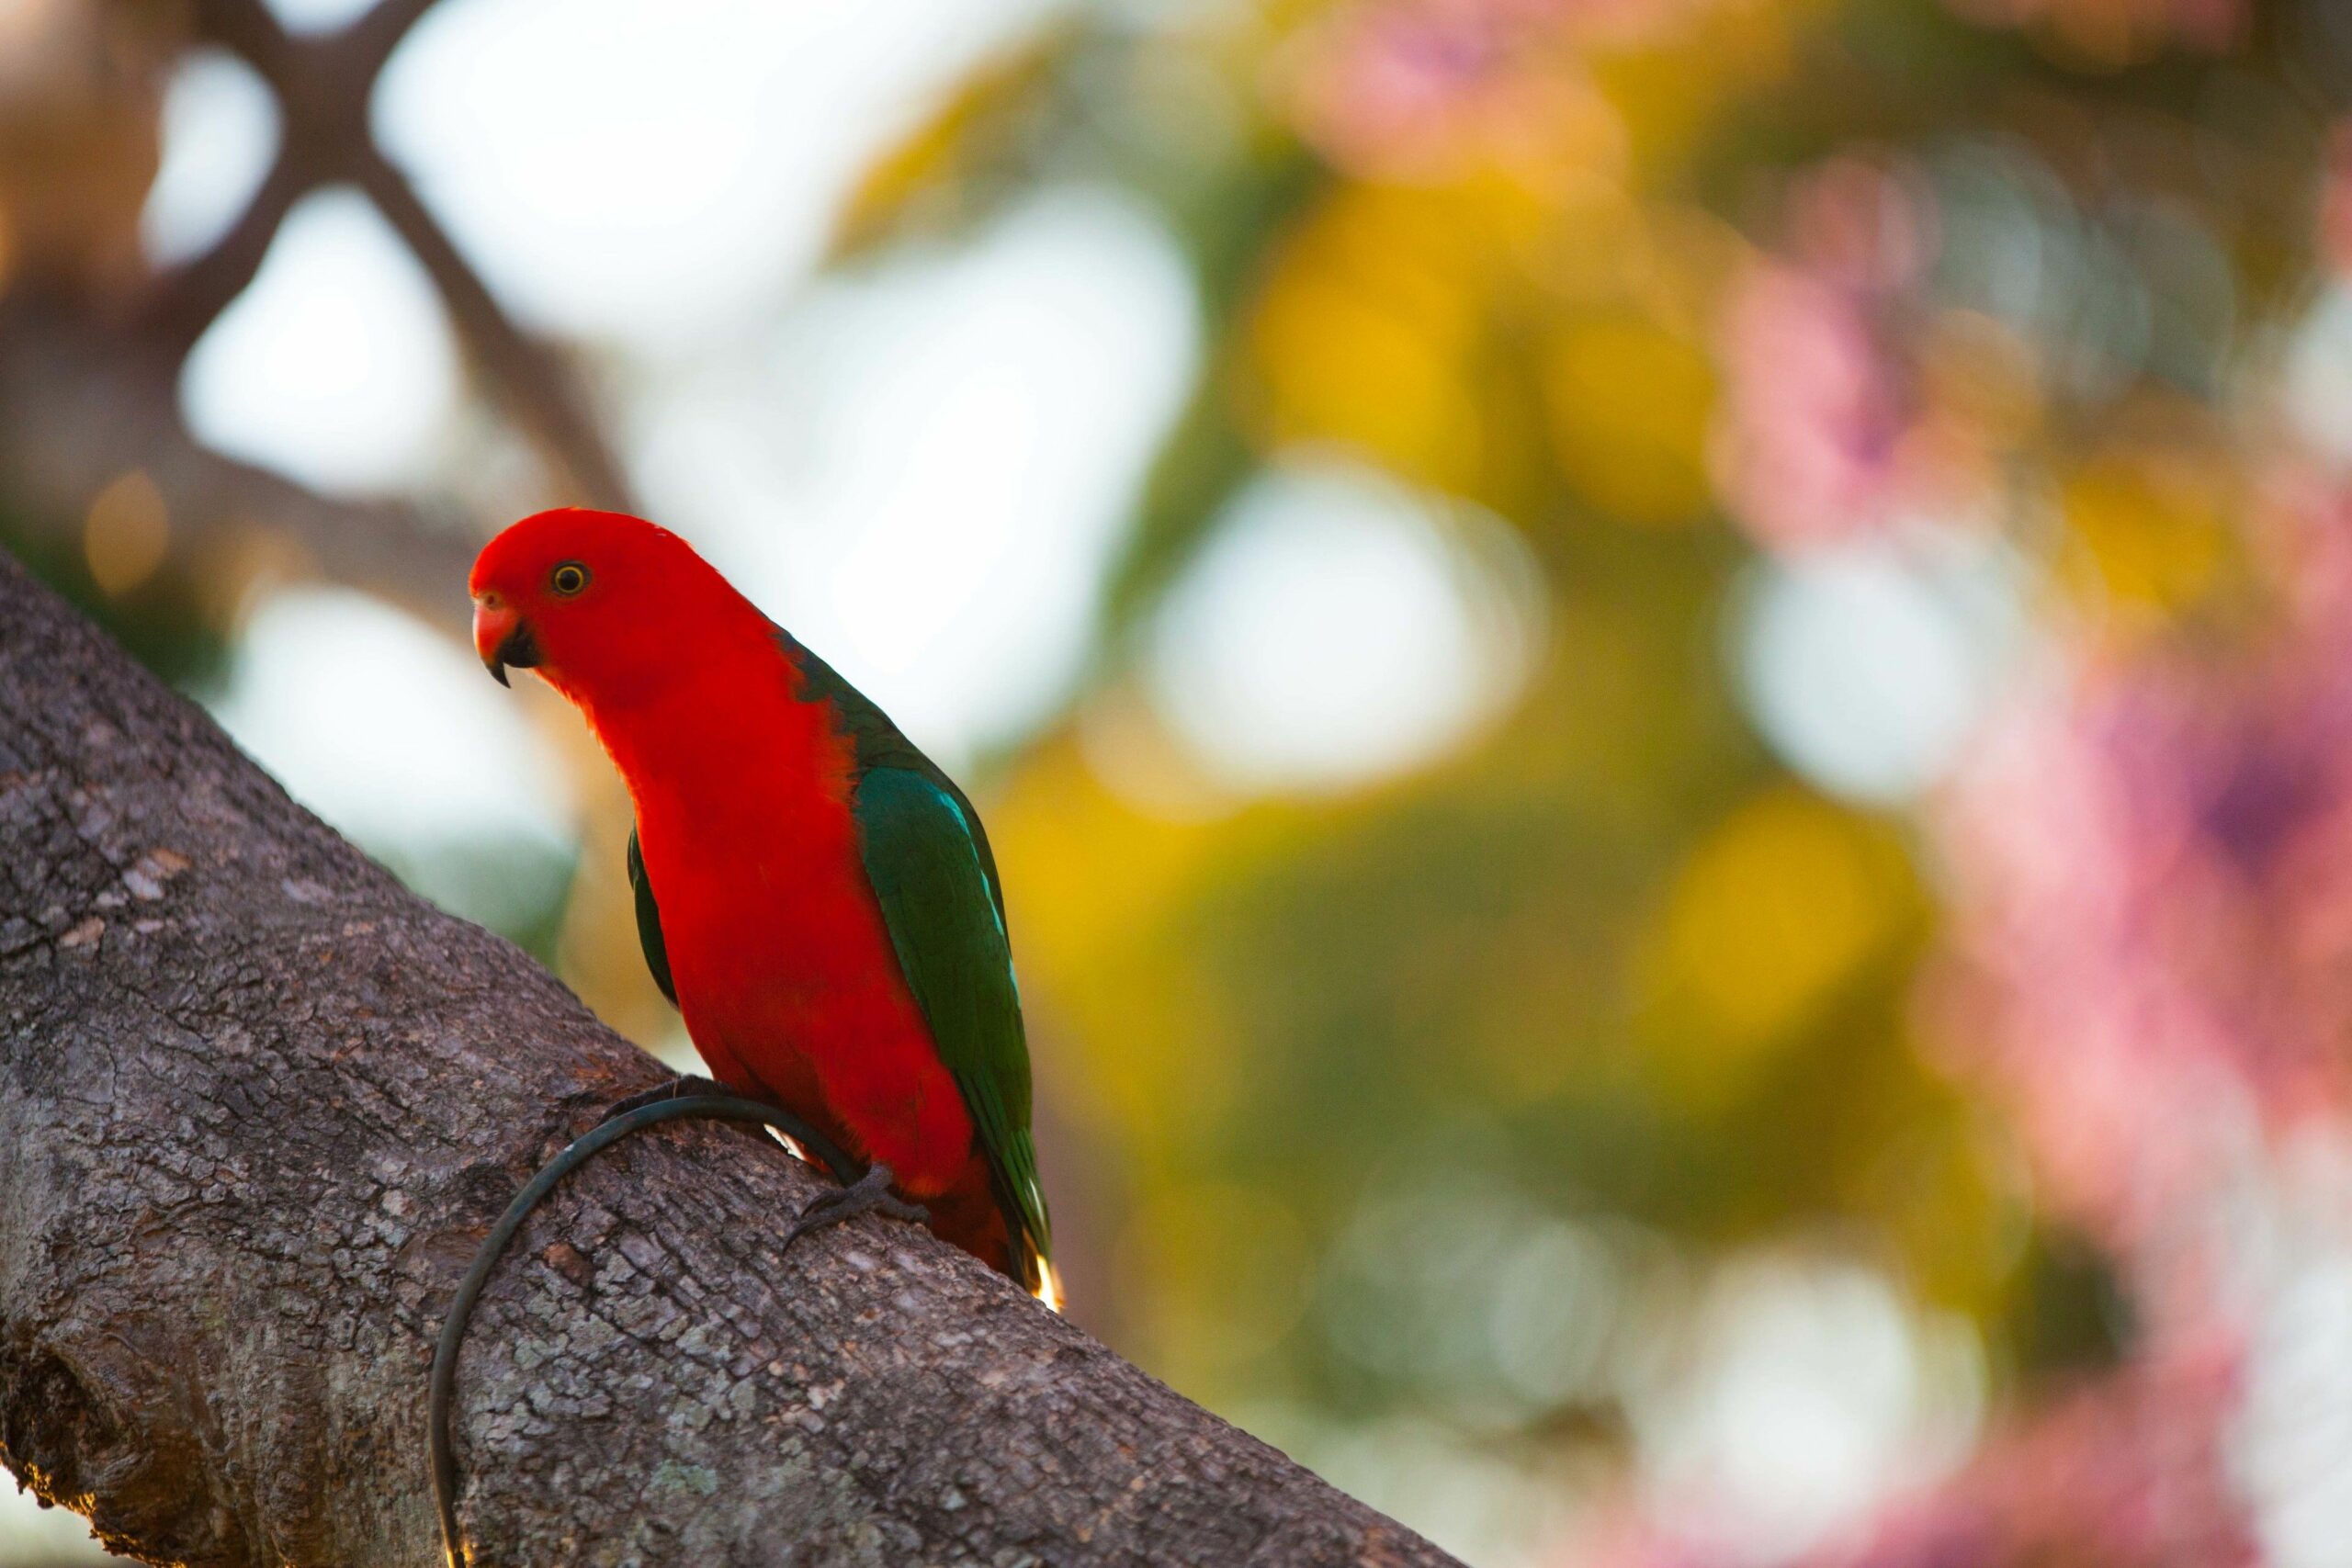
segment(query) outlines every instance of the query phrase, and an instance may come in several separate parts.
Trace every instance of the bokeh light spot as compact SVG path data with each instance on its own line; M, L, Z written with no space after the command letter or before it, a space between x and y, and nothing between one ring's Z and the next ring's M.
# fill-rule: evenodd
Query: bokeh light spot
M362 196L348 189L309 197L290 213L251 287L218 319L189 355L181 380L181 400L190 428L209 446L326 491L342 493L383 491L424 475L452 417L460 388L457 358L445 317L422 268Z
M131 470L108 484L94 498L84 523L85 558L93 579L103 592L118 597L130 592L150 578L164 559L169 545L169 519L165 501L153 479L143 470Z
M191 51L175 65L165 89L162 119L163 158L141 217L141 238L149 258L164 265L186 261L204 252L225 232L262 184L278 145L281 118L275 96L252 66L224 50L209 48Z
M1955 1464L1973 1440L1982 1397L1982 1358L1964 1322L1916 1317L1883 1275L1855 1263L1768 1257L1736 1258L1717 1272L1694 1314L1687 1359L1665 1362L1656 1388L1633 1404L1657 1516L1713 1561L1753 1564L1789 1561L1897 1485L1920 1483Z
M1156 700L1179 734L1213 768L1244 788L1337 788L1362 782L1435 756L1509 704L1527 669L1538 618L1515 537L1489 517L1465 510L1447 515L1397 485L1344 467L1298 465L1261 480L1237 501L1199 563L1170 598L1154 636L1147 676Z
M664 519L697 542L733 579L888 711L909 734L952 763L1022 731L1068 690L1096 626L1100 594L1125 515L1196 360L1198 322L1189 280L1165 231L1125 201L1093 187L1046 192L1011 209L957 253L914 254L813 292L760 358L667 387L646 414L639 442L646 487Z
M1887 538L1866 538L1792 559L1761 559L1752 568L1733 623L1742 695L1760 732L1789 764L1825 790L1863 802L1888 803L1907 799L1942 775L2018 662L2023 648L2024 610L2015 568L1996 541L1962 529L1929 530Z
M531 734L514 700L490 682L469 655L415 619L366 595L338 590L299 588L264 601L244 626L224 690L210 705L223 728L308 807L338 829L372 848L416 851L452 841L516 836L557 845L570 839L571 788L554 755Z
M452 0L435 8L390 62L374 107L379 134L504 298L531 320L668 349L726 331L805 274L820 255L837 204L854 186L862 164L963 65L1053 10L1052 0L971 7L947 0L873 0L851 8L741 0L684 0L651 7L628 0Z
M1665 1033L1685 1089L1710 1100L1732 1094L1773 1046L1785 1043L1894 933L1905 908L1906 877L1903 856L1872 824L1796 789L1775 788L1744 805L1696 848L1673 882L1652 963L1651 989L1668 1015Z

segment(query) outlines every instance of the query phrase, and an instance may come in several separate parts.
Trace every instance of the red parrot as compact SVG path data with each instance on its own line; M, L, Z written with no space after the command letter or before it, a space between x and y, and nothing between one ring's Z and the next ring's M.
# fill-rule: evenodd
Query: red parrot
M924 1217L933 1231L1052 1303L1058 1298L1032 1138L1030 1066L994 859L979 818L962 791L873 704L770 619L674 534L632 515L565 508L522 519L484 547L470 575L476 650L503 684L509 668L531 668L580 710L626 782L636 815L628 860L645 957L714 1077L729 1090L784 1107L871 1164L863 1180L812 1205L792 1234L871 1208Z

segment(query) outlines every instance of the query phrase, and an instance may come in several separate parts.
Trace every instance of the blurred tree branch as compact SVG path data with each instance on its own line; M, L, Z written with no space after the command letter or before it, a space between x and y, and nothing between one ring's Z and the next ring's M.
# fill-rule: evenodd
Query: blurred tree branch
M526 433L548 466L586 502L637 510L620 464L595 422L573 376L556 353L518 327L401 173L375 145L368 114L375 84L389 58L435 0L385 0L342 31L313 37L289 35L259 0L199 0L194 10L198 35L243 57L268 84L281 107L282 130L277 161L243 214L212 251L159 281L145 317L177 357L184 355L254 276L283 220L303 195L323 185L346 181L366 193L421 263L443 300L458 340L489 379L503 412Z
M406 176L371 144L360 150L356 175L359 184L419 260L439 292L471 356L498 389L506 413L532 438L541 454L564 473L576 491L594 504L631 512L639 510L615 457L588 410L551 353L516 326L417 195Z
M454 1283L504 1200L568 1136L659 1071L512 946L428 908L291 802L192 707L146 675L13 564L0 560L0 1454L40 1495L87 1512L109 1545L157 1562L414 1564L435 1557L424 1429L429 1347ZM776 1148L707 1125L635 1138L566 1183L537 1216L484 1298L461 1368L456 1424L470 1537L480 1562L980 1562L1440 1565L1444 1554L1182 1399L920 1229L864 1221L781 1255L777 1218L808 1200L817 1179Z
M62 307L28 298L0 302L0 405L10 412L0 423L0 469L10 495L34 513L78 519L93 494L127 470L144 469L171 501L176 547L193 560L243 551L272 538L291 544L304 565L330 579L364 585L442 625L458 626L466 604L459 591L477 543L456 519L437 519L405 502L327 499L266 470L222 457L196 441L180 420L170 366L153 345L127 333L109 332Z
M0 492L19 522L57 532L78 527L98 491L128 472L146 471L169 504L173 555L233 593L259 564L304 570L383 593L449 626L463 605L451 598L481 538L477 529L405 501L331 497L208 449L185 425L176 386L187 353L256 276L287 216L309 192L345 182L365 192L415 255L439 293L462 348L567 499L633 508L628 479L561 355L517 326L400 171L375 147L368 118L372 87L383 66L434 0L385 0L339 33L290 36L259 0L196 0L185 34L139 11L153 58L165 58L191 38L225 47L254 66L280 103L280 152L243 212L204 255L133 285L135 293L76 249L24 256L0 307ZM121 124L123 113L152 113L152 96L118 88L51 132L79 136ZM130 209L91 221L113 239L85 246L95 255L137 257L127 238L136 194Z

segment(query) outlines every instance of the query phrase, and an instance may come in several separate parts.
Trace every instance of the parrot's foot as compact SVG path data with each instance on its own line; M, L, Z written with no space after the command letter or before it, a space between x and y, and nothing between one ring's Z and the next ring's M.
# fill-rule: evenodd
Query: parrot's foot
M698 1076L684 1075L647 1090L629 1096L614 1104L600 1120L608 1122L648 1106L675 1099L727 1094L727 1090L714 1080Z
M802 1212L783 1240L787 1248L804 1234L834 1224L871 1211L916 1224L928 1223L928 1210L899 1198L891 1190L895 1178L888 1166L876 1162L855 1182L817 1198Z

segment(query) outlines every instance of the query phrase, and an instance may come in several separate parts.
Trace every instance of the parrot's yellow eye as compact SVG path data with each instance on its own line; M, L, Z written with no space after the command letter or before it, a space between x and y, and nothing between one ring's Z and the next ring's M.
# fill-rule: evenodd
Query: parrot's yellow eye
M584 590L590 580L590 574L584 566L575 561L567 561L555 566L550 576L550 586L557 594L567 597L575 596Z

